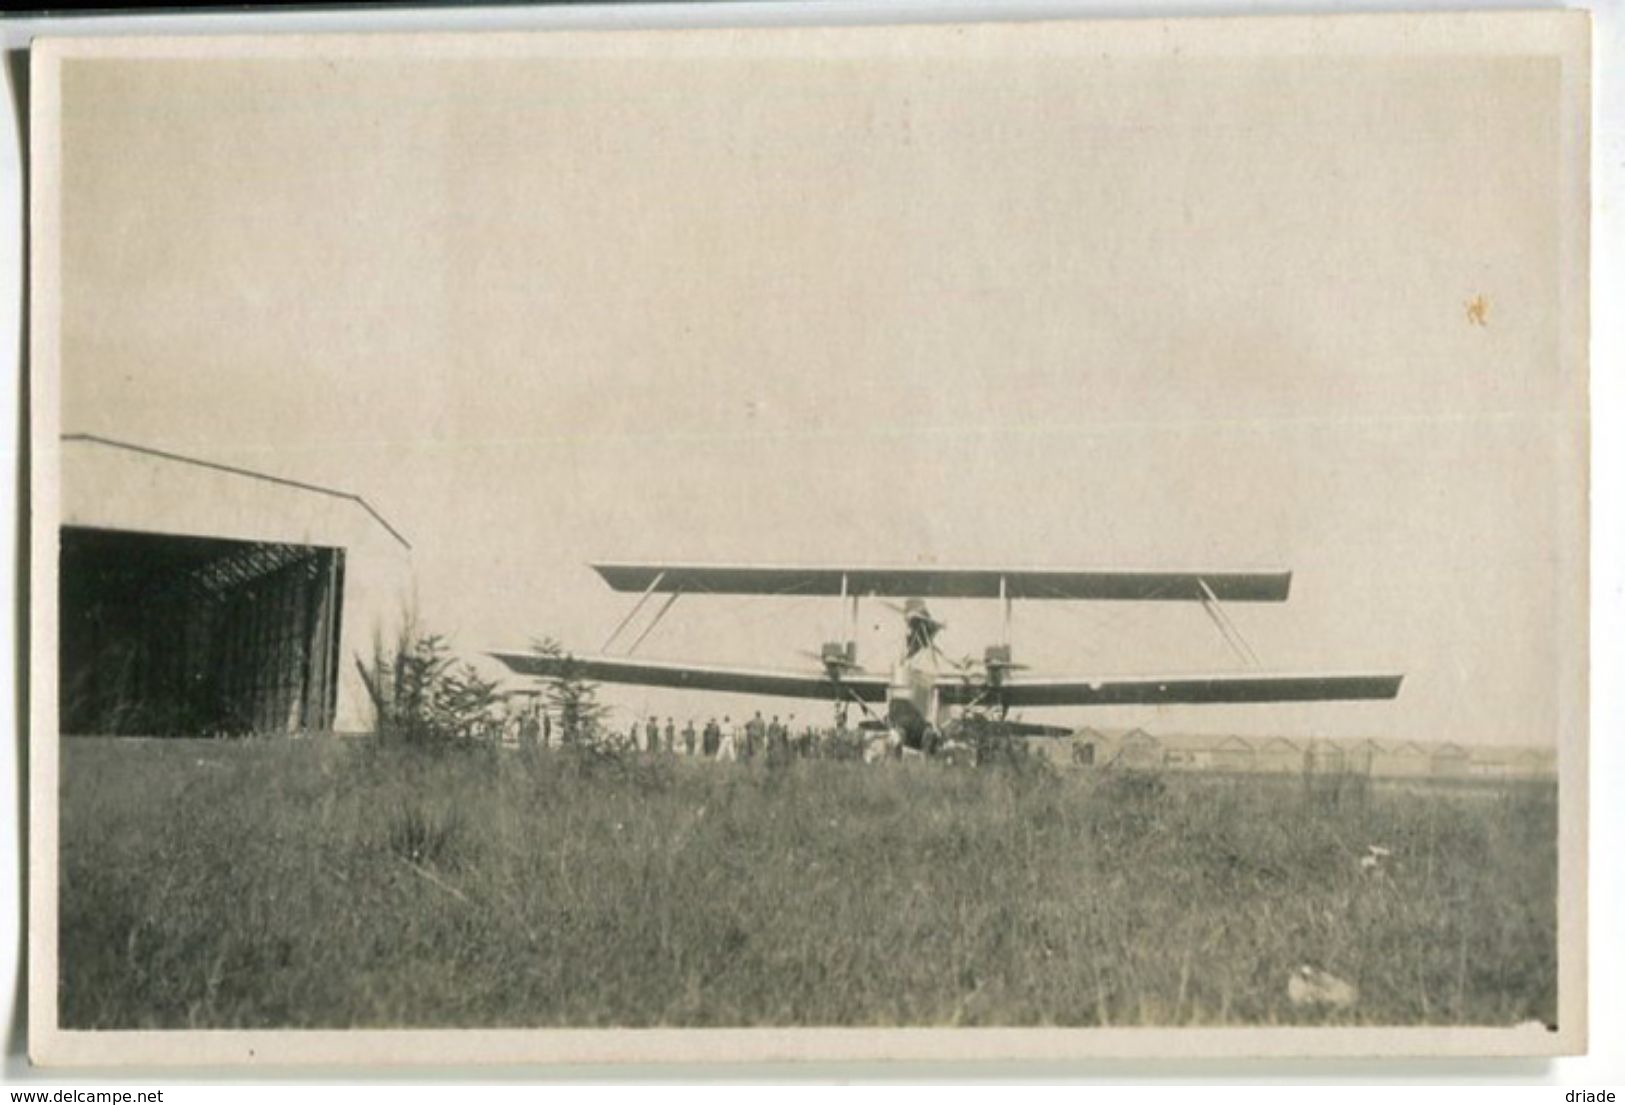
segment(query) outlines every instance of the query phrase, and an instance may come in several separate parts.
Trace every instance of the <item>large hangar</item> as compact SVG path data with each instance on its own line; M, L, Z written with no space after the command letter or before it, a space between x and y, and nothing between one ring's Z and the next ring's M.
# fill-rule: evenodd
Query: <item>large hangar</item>
M71 434L62 438L59 603L59 706L62 733L209 736L272 732L363 731L373 724L370 701L355 660L371 655L375 635L391 633L412 593L411 548L405 537L359 495L93 435Z

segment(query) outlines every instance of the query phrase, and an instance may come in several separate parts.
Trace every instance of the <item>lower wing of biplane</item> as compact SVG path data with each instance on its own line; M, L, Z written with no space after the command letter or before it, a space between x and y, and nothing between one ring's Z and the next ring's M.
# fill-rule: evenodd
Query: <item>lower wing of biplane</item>
M1283 674L1244 672L1235 673L1167 676L1050 677L1030 675L1007 675L994 692L1002 704L1009 707L1279 703L1288 702L1380 700L1396 698L1403 676L1388 674ZM985 688L943 681L939 687L945 701L954 705L970 703L987 694Z
M870 673L854 672L834 678L826 671L810 671L739 668L604 656L567 656L493 651L490 655L518 674L553 680L567 676L595 682L781 697L830 700L844 695L867 704L884 703L887 691L887 678Z
M937 689L947 705L965 705L992 695L1009 708L1056 706L1098 706L1376 700L1396 698L1403 676L1383 674L1276 674L1245 672L1239 673L1169 676L1099 676L1053 677L1011 673L993 689L945 672L937 677ZM885 703L889 687L886 675L850 669L836 676L826 671L729 667L603 656L569 657L531 653L493 652L492 656L520 675L554 679L568 674L586 681L828 701L844 697L867 704Z

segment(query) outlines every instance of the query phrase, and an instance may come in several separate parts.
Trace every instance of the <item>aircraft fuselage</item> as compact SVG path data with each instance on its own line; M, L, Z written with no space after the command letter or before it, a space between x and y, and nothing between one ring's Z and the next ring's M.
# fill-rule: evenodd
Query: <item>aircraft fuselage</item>
M921 654L899 660L894 666L887 692L886 721L908 747L918 748L924 746L926 731L938 724L938 698L934 666L921 662Z
M911 597L905 605L904 613L907 629L904 653L894 665L887 689L886 722L907 747L924 748L928 730L940 727L942 720L934 637L942 627L928 612L922 600Z

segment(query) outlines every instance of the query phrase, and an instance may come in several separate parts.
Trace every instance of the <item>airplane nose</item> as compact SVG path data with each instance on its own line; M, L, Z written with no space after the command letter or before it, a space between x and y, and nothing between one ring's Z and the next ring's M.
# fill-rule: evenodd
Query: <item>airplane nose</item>
M911 632L920 631L934 635L947 627L931 615L923 599L917 598L907 598L902 607L893 606L893 610L898 610L903 616Z

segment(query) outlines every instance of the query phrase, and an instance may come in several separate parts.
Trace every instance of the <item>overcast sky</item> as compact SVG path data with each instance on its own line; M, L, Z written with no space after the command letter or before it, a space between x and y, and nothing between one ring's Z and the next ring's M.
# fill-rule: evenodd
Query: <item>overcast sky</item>
M942 40L916 58L872 51L850 31L799 50L709 43L519 58L66 62L63 83L63 430L94 433L359 491L413 541L424 616L471 651L548 635L593 652L629 605L585 568L592 559L1162 567L1284 566L1295 570L1291 602L1229 609L1270 669L1403 670L1401 698L1381 704L1043 712L1045 718L1180 731L1309 733L1532 744L1555 740L1559 635L1560 549L1573 546L1577 382L1560 375L1557 66L1539 59L1118 57L1062 35L1037 56L1019 38ZM1199 607L1029 602L1016 608L1015 651L1037 670L1096 674L1236 667ZM684 598L639 651L656 657L794 667L839 625L833 601ZM948 654L979 653L998 633L995 604L942 604ZM752 706L747 700L637 691L608 695L624 707L703 716ZM871 602L859 649L872 664L889 663L901 627ZM828 707L777 700L760 706L823 721Z

